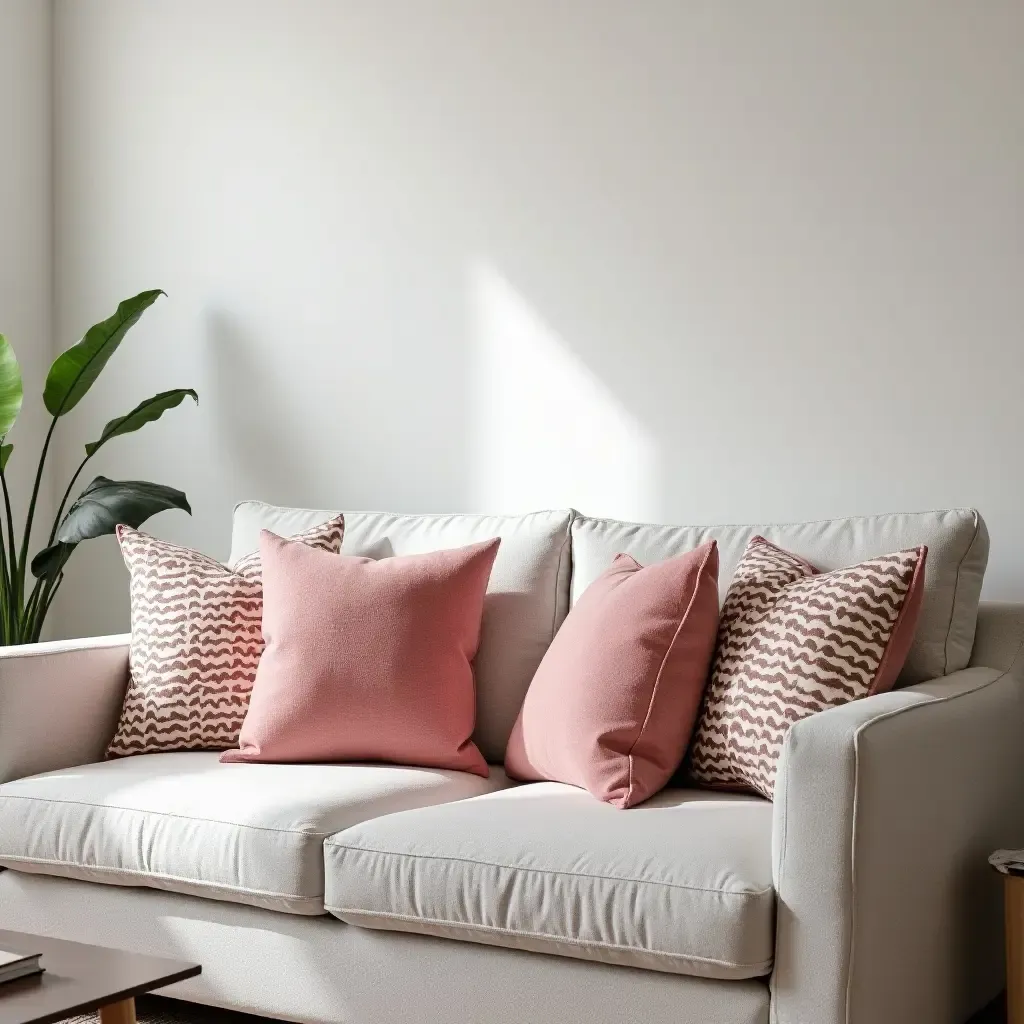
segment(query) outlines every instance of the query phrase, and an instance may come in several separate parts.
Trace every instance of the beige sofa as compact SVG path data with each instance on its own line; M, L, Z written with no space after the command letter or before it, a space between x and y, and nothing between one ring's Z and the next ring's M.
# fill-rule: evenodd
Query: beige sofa
M1024 845L1024 606L978 604L989 545L984 523L972 509L773 526L668 527L595 520L570 511L511 517L348 515L345 550L377 557L453 546L500 534L504 540L491 581L477 662L479 746L496 766L533 670L572 601L621 549L649 562L718 538L723 592L747 539L757 531L828 569L909 545L928 544L927 590L917 635L898 689L803 720L788 735L774 804L751 796L672 788L632 811L615 810L570 787L546 783L515 786L495 766L489 780L454 772L383 765L220 765L214 752L162 754L102 762L127 682L127 635L0 650L0 866L0 925L200 961L203 974L168 991L178 997L306 1022L594 1024L634 1021L656 1024L960 1024L1002 985L1000 887L985 865L990 849ZM260 526L293 533L333 514L245 503L235 512L233 558L254 548Z

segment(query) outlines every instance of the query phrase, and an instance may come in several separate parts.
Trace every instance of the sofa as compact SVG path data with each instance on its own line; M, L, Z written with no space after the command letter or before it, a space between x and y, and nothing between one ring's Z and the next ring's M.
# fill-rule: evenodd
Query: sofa
M591 518L571 510L504 516L347 514L343 551L377 557L434 550L501 535L474 665L478 704L475 740L491 764L490 776L396 765L220 764L216 752L163 753L104 760L128 680L128 635L63 641L0 650L0 907L2 927L199 961L203 974L165 990L177 998L302 1022L557 1024L960 1024L1003 987L1000 885L985 858L996 847L1024 847L1024 605L980 603L989 537L977 511L956 509L781 525L659 526ZM721 595L747 542L756 532L827 569L914 545L928 545L926 589L914 642L896 688L798 721L788 732L773 800L674 784L638 807L622 811L557 782L513 784L501 770L504 748L533 672L573 601L621 550L646 564L718 540ZM292 535L337 513L244 503L234 512L232 561L255 548L261 527Z

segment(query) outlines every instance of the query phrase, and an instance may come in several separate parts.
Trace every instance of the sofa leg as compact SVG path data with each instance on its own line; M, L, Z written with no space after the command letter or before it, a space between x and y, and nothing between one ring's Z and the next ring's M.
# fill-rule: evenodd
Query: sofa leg
M135 1002L132 997L100 1008L100 1024L136 1024Z
M1024 876L1007 875L1005 879L1005 926L1007 993L1007 1016L1008 1024L1024 1024Z

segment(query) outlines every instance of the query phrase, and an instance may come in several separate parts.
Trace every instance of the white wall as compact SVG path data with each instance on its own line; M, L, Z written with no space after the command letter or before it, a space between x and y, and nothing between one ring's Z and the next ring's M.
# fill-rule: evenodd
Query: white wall
M80 413L64 466L107 418L162 387L195 385L202 400L108 451L107 472L175 483L189 491L196 517L168 513L153 522L155 532L226 555L232 503L250 496L286 503L407 510L508 510L573 503L587 512L682 522L800 518L978 504L994 535L988 594L1024 597L1022 344L1024 319L1024 7L1016 0L742 4L672 0L391 0L339 2L248 0L57 0L57 330L64 344L134 290L161 285L171 295L149 313ZM77 554L60 613L64 633L118 629L127 623L127 585L112 542L98 542Z
M25 396L22 412L9 440L16 446L7 471L19 532L48 418L41 400L42 386L51 359L53 290L52 286L51 143L51 50L52 6L48 0L0 0L0 330L16 350L24 378ZM43 516L52 509L51 476L45 475L40 499Z

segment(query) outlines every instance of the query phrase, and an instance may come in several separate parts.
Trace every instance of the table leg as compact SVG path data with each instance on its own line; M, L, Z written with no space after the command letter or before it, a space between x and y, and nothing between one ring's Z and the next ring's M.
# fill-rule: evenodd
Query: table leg
M1007 992L1007 1024L1024 1024L1024 876L1008 875L1005 879L1005 925Z
M133 997L107 1005L100 1008L100 1024L136 1024L135 1002Z

